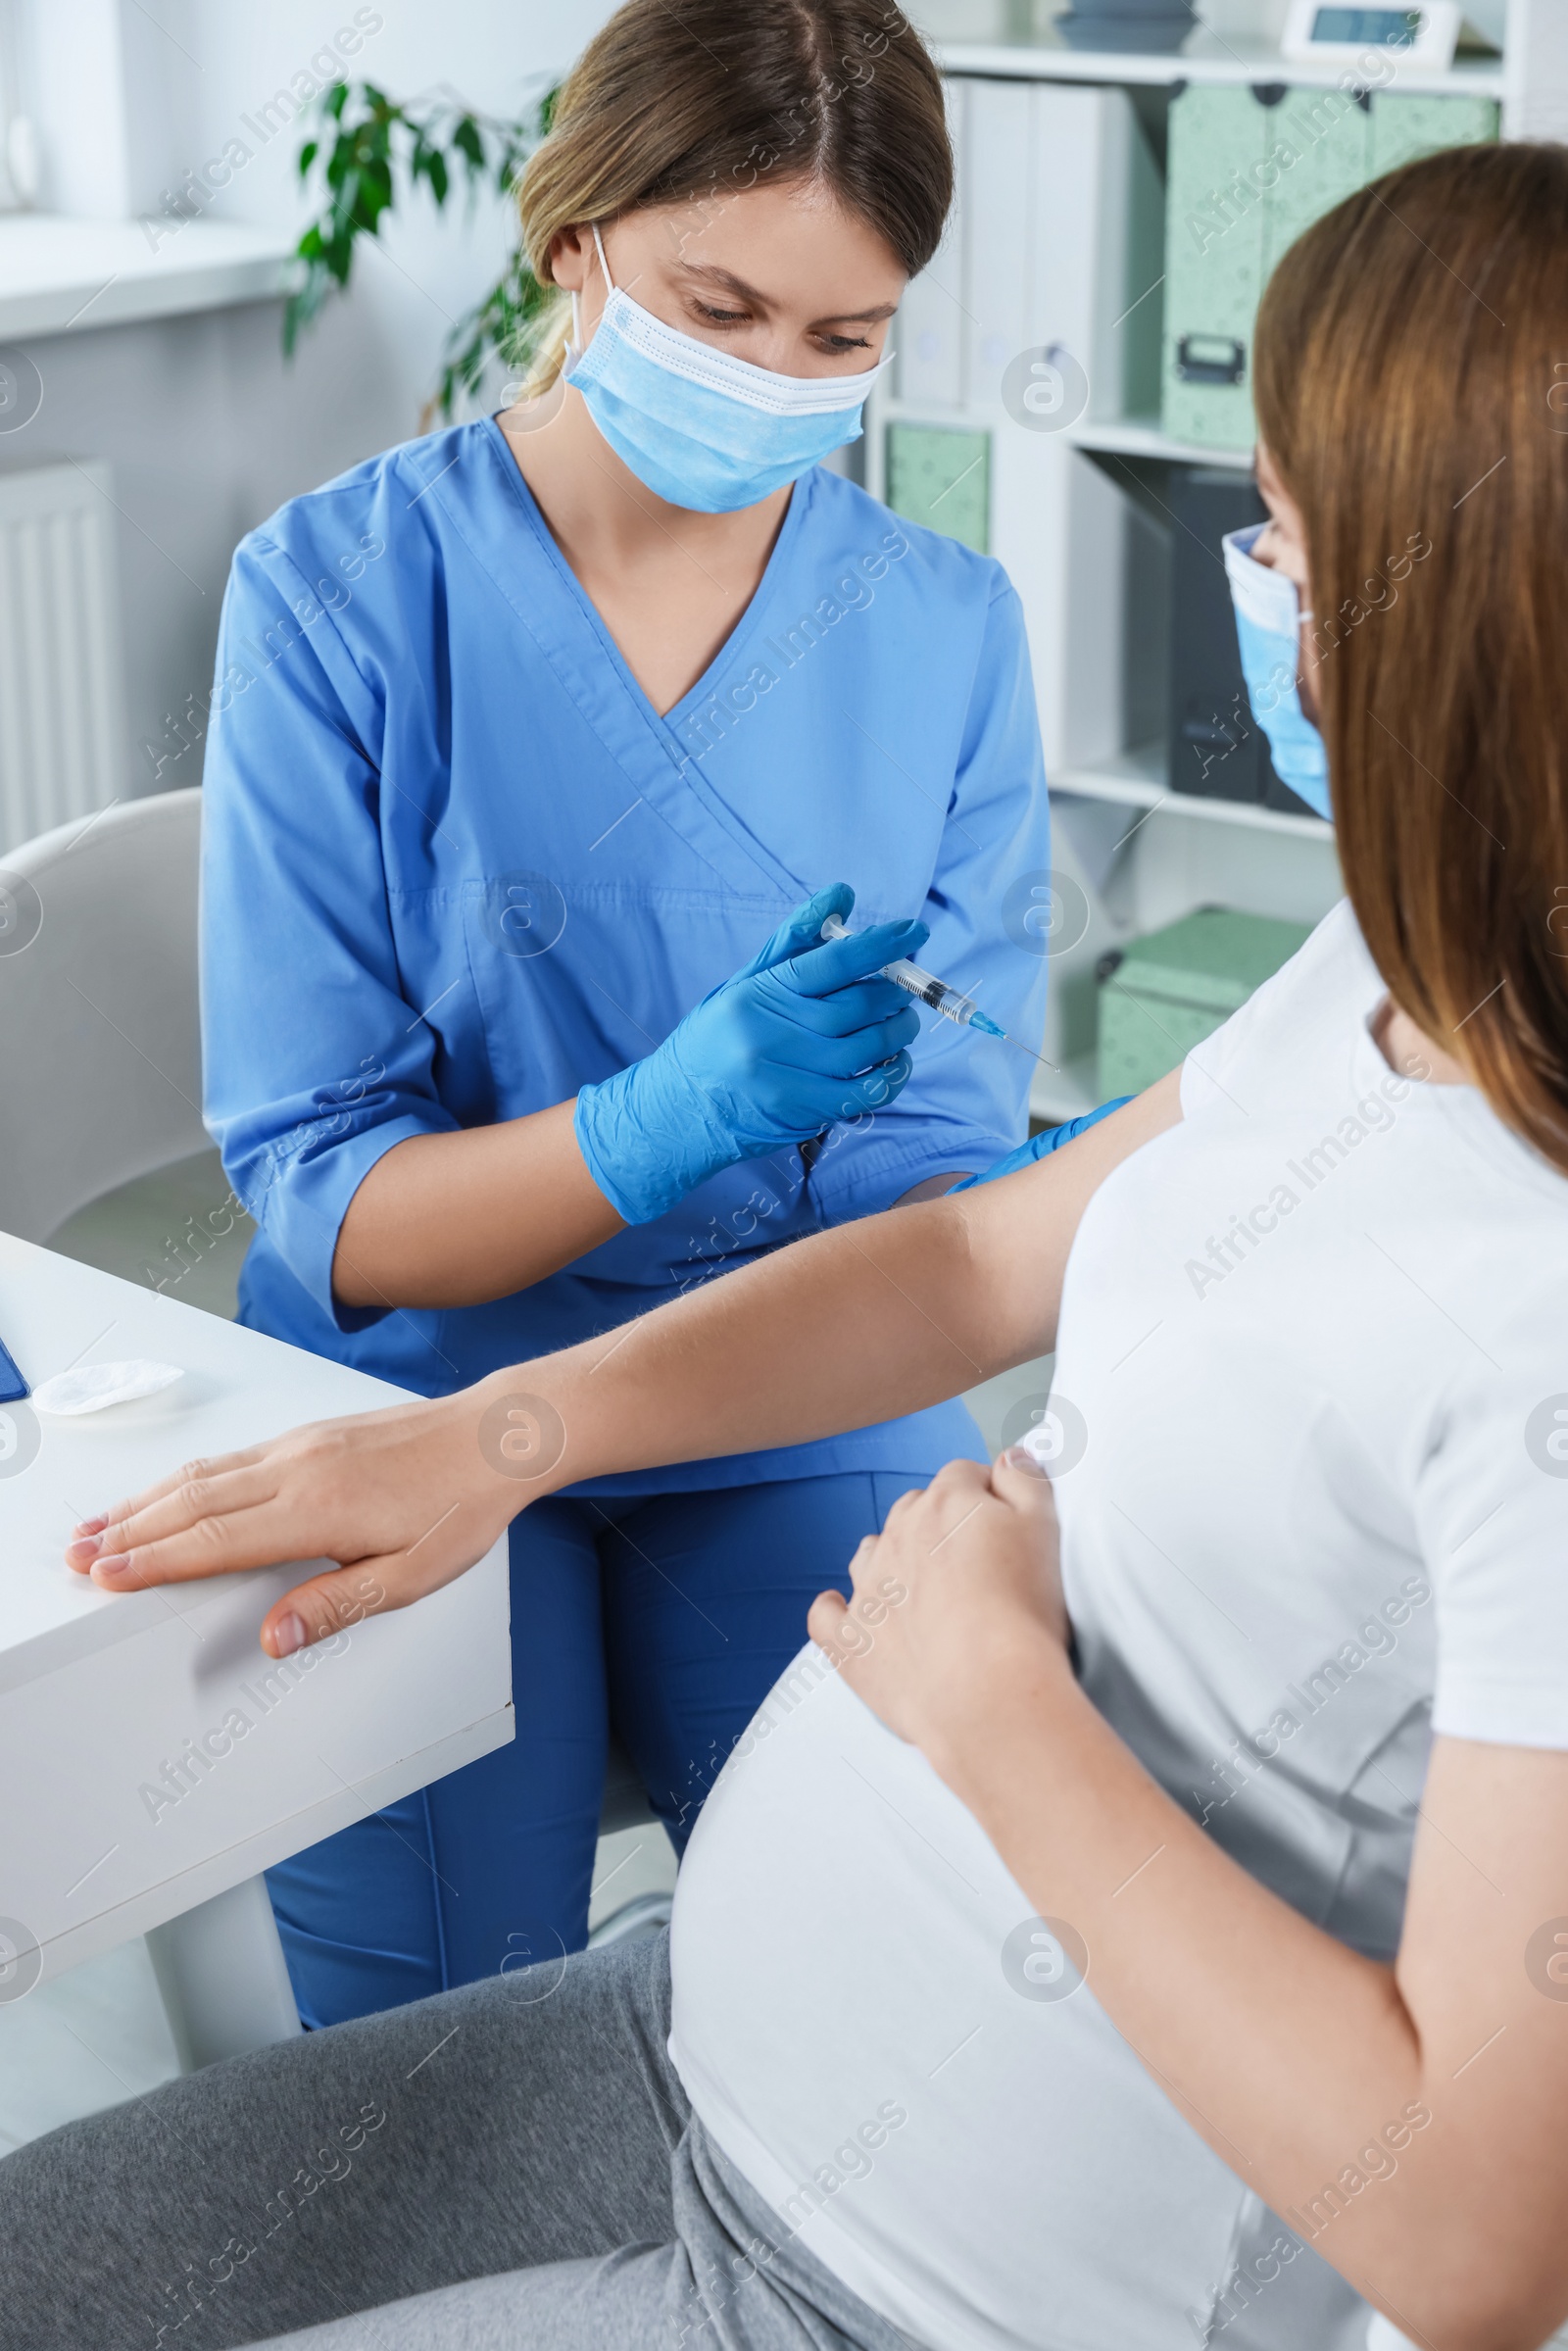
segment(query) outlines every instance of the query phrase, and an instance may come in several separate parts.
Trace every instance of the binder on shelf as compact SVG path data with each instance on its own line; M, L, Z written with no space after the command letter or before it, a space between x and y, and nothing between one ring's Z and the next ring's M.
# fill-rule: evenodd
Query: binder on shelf
M1158 170L1131 98L1120 89L965 75L953 107L959 139L958 232L906 297L897 401L868 421L876 442L869 472L895 510L989 552L1003 562L1023 603L1049 766L1085 763L1120 749L1120 681L1128 661L1125 578L1140 528L1119 490L1070 443L1070 427L1083 415L1148 412L1157 395L1163 222ZM1058 349L1072 362L1069 403L1044 419L1004 388L1012 362ZM963 327L957 360L942 338L952 311Z
M1025 347L1045 337L1036 298L1041 192L1034 135L1045 86L1028 82L976 79L970 84L965 183L964 281L966 388L969 406L992 410L1001 405L1003 376L1009 362Z
M1009 363L1028 350L1062 345L1087 378L1084 414L1113 416L1148 410L1157 379L1162 268L1161 200L1157 171L1131 100L1123 90L976 78L970 83L965 127L963 302L968 315L965 400L972 409L1005 408L1003 379Z
M989 552L989 434L986 430L900 420L887 425L887 504L902 516L949 535L982 554Z
M971 84L949 76L944 80L950 136L955 153L955 199L937 254L906 287L893 332L897 348L896 376L900 401L911 406L957 411L963 404L966 318L963 286L964 193L967 117Z
M1140 523L1119 487L1070 441L1070 426L1083 416L1115 416L1151 399L1157 379L1162 237L1159 179L1137 111L1125 90L1047 82L1026 88L1027 108L996 104L1017 94L1005 84L975 84L969 117L970 166L966 243L971 265L971 404L985 403L993 417L991 547L1017 588L1027 619L1048 770L1091 764L1121 749L1122 682L1130 663L1128 576L1140 557ZM1067 408L1044 430L1002 398L1005 363L1028 351L1056 352L1064 380L1078 367ZM1008 260L1009 224L1028 226Z

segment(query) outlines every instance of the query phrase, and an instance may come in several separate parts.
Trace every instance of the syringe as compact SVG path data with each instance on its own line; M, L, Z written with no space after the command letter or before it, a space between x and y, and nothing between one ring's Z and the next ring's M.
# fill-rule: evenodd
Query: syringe
M944 1018L1016 1046L1051 1067L1055 1067L1043 1055L1012 1038L978 1007L974 1000L908 959L900 957L879 968L883 976ZM829 914L821 925L821 937L832 941L850 935L849 926L837 914Z

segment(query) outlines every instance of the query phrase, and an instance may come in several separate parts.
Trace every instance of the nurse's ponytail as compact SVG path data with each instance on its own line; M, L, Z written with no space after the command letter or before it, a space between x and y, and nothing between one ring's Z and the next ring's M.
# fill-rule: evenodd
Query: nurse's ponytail
M1371 184L1322 219L1285 255L1266 291L1256 332L1256 401L1261 436L1302 516L1311 580L1316 681L1342 868L1361 931L1394 1002L1465 1069L1501 1120L1568 1174L1568 151L1559 145L1489 144L1438 153Z
M910 276L923 268L937 247L953 193L953 168L940 76L923 43L894 0L627 0L588 45L559 93L550 134L525 167L517 191L525 250L540 282L552 282L551 247L558 232L653 204L688 200L714 206L759 183L815 179L879 233ZM525 390L537 394L556 380L569 331L569 304L563 295L537 321Z

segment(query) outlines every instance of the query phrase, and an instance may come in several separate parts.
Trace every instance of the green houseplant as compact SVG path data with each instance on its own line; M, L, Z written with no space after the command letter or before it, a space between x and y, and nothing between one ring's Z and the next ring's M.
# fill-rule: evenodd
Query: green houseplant
M383 218L422 183L440 210L461 180L470 203L487 186L509 196L520 169L548 131L557 90L551 86L519 120L485 116L446 92L405 102L392 99L372 83L338 81L322 92L312 111L312 129L297 155L298 176L318 194L318 210L296 248L302 270L283 317L283 351L293 354L300 332L316 318L325 301L350 283L358 239L378 236ZM444 346L440 376L425 413L450 420L460 392L477 393L493 354L509 371L526 366L534 323L554 293L540 282L517 247L495 284L452 328Z

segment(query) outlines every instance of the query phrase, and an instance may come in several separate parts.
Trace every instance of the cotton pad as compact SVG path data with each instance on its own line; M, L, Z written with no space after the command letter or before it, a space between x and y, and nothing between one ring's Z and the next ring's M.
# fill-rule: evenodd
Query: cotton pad
M34 1391L30 1400L40 1412L61 1416L79 1416L157 1393L183 1376L181 1368L150 1359L132 1359L68 1370L48 1380Z

